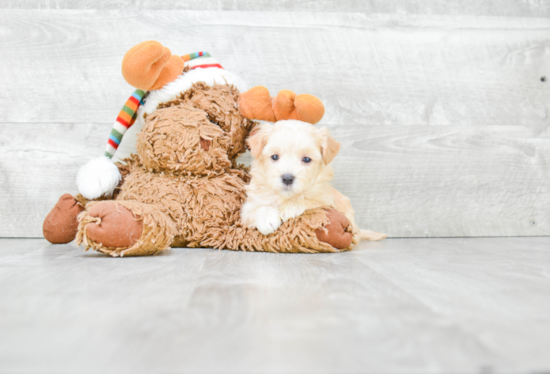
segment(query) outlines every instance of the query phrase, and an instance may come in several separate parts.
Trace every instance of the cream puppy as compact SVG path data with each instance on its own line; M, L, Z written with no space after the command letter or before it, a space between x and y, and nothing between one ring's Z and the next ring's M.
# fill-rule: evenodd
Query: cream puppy
M264 124L247 139L253 159L251 170L251 183L246 187L247 197L241 211L242 222L249 227L257 228L264 236L274 232L281 224L289 219L299 216L307 210L322 207L332 207L344 214L349 220L354 234L360 234L360 238L370 240L379 240L387 237L383 234L358 229L354 220L354 211L348 198L344 196L330 185L333 175L333 169L330 163L340 150L340 143L333 139L327 128L317 128L309 123L293 120L284 120L271 124Z

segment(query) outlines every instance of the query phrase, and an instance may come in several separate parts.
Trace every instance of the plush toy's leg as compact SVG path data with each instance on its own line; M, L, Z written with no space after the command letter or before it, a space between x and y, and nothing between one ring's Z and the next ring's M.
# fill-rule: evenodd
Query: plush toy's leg
M68 194L64 194L60 198L57 203L44 220L43 227L43 234L46 240L53 244L62 244L67 243L75 239L77 233L78 225L77 217L84 209L72 195Z
M87 203L85 211L78 216L78 223L77 244L84 244L86 249L91 248L115 257L122 256L152 255L169 248L170 244L173 240L176 233L175 224L169 216L162 212L160 206L130 201L103 201Z
M238 225L232 227L209 230L208 237L201 245L233 250L306 253L335 252L351 250L359 240L359 235L353 234L347 218L341 213L334 210L317 209L306 211L303 215L284 222L276 232L266 236L262 235L259 231Z

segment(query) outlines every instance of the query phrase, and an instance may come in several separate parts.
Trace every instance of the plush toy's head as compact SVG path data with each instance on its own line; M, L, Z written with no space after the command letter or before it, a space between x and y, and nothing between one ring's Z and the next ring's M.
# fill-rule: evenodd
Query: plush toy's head
M175 100L161 104L153 114L146 116L144 127L138 136L137 149L144 166L153 171L160 171L186 175L210 175L222 173L226 169L235 165L235 159L245 151L245 140L255 123L241 116L237 108L238 91L231 85L215 85L211 87L201 83L198 83Z

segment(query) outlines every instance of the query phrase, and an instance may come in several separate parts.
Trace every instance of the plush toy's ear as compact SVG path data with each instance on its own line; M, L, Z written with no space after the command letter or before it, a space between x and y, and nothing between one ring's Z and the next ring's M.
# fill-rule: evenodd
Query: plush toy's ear
M251 131L249 136L246 141L247 145L248 145L251 152L252 157L257 158L261 155L263 148L266 146L269 135L271 131L272 125L266 124L262 124Z
M133 47L125 54L122 64L122 73L126 81L132 86L145 91L157 89L174 80L183 72L184 66L184 60L179 56L172 55L169 49L164 47L159 43L155 41L145 41Z
M327 165L334 159L339 152L341 144L333 138L330 134L328 128L321 128L319 130L321 147L321 151L324 163Z
M281 90L276 97L272 99L266 87L261 86L257 86L241 94L239 98L239 111L244 118L273 122L284 120L293 119L314 124L320 121L324 114L325 110L321 101L314 96L306 94L297 95L293 92L289 90Z

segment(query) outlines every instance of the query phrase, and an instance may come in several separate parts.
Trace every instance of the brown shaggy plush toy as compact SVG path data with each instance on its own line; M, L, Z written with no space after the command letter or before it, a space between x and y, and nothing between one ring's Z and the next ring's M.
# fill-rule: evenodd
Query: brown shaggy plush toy
M248 169L235 161L246 149L246 139L256 124L253 120L277 121L283 119L297 119L314 124L322 118L325 109L318 99L310 95L296 95L290 91L282 91L273 99L264 87L256 87L244 92L245 83L235 75L225 70L208 54L201 52L181 57L173 55L158 42L144 42L129 50L123 60L123 74L127 82L138 88L121 111L111 133L104 157L91 161L80 169L77 182L80 194L74 197L68 194L63 195L44 221L43 230L45 238L52 243L66 243L76 239L76 243L113 256L152 255L171 247L209 247L234 250L282 252L334 252L348 250L357 242L344 215L330 208L313 210L286 222L275 232L267 236L240 224L240 210L245 198L244 186L249 182ZM132 154L113 164L111 160L128 129L134 130L135 138L127 137L138 154Z

